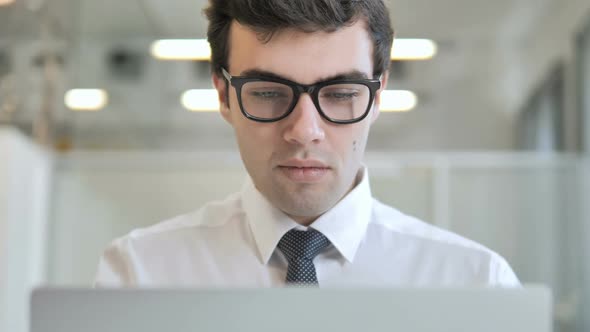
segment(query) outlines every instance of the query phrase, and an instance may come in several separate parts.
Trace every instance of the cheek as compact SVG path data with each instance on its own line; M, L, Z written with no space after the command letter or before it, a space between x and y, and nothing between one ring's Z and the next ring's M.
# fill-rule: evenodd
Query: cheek
M362 158L367 137L366 128L362 127L356 127L352 126L347 130L340 132L337 138L335 137L334 141L337 144L340 157L345 165L350 164L350 166L354 166L358 160Z
M360 126L351 128L352 130L348 134L350 138L349 143L350 147L353 152L362 152L366 143L368 134L368 128L364 126Z
M365 128L361 128L359 131L355 132L355 134L349 148L352 154L351 158L355 160L359 160L363 158L368 136L368 130Z
M272 148L276 141L277 140L273 137L274 133L271 127L267 124L260 124L247 119L240 119L239 124L235 126L236 135L240 149L250 160L255 161L266 160L265 156L270 155L272 151Z

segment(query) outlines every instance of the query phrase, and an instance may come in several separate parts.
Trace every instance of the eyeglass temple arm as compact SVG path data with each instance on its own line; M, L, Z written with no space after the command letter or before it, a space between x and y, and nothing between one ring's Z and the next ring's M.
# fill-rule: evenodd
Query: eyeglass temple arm
M231 82L232 78L232 76L227 72L225 68L222 67L221 69L223 76L228 80L226 81Z

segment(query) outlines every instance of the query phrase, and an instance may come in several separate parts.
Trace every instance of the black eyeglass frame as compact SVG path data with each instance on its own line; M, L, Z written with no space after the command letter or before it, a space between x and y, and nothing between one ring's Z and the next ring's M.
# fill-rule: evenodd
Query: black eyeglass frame
M322 81L314 84L306 85L301 84L289 80L271 77L259 76L233 76L227 72L226 68L221 68L223 76L234 87L236 91L241 112L248 119L259 122L275 122L284 119L292 113L296 106L302 93L308 93L311 97L316 109L323 118L330 122L338 124L350 124L362 121L369 113L372 107L376 93L381 87L381 83L380 79L349 79ZM293 92L293 99L288 109L284 114L277 118L271 119L257 117L247 113L243 106L241 94L243 85L250 82L259 82L261 81L279 83L289 86ZM357 118L349 120L339 120L331 118L322 111L319 101L319 92L323 87L335 84L360 84L369 88L370 95L368 104L364 113Z

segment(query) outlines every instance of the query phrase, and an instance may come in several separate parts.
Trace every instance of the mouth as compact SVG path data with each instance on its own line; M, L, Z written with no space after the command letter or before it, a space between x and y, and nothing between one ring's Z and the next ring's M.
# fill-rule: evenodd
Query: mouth
M279 167L300 168L310 168L329 169L330 167L324 163L318 160L304 159L290 159L280 164L279 163Z
M289 160L284 162L277 167L280 172L289 179L294 182L301 183L314 183L319 182L325 178L329 173L331 169L328 165L316 160Z

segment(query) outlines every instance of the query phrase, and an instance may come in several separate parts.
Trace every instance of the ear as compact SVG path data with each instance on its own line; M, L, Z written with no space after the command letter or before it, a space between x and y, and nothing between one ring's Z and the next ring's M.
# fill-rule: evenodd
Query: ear
M385 90L387 86L388 81L389 71L386 70L381 76L381 85L380 89L376 91L374 106L372 111L371 118L370 120L372 125L375 121L376 121L380 113L381 96L381 92Z
M228 92L228 87L229 85L225 79L214 72L212 75L212 81L214 86L217 91L219 102L220 108L220 112L223 118L230 124L232 124L233 119L231 118L231 114L228 102L229 101Z

